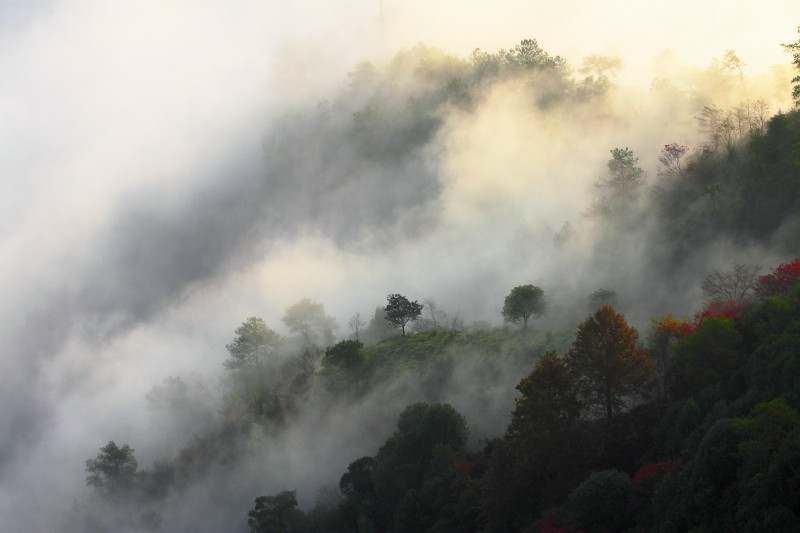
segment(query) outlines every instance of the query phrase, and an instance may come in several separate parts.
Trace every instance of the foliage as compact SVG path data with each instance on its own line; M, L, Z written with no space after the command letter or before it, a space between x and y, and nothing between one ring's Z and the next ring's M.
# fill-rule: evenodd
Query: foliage
M791 53L793 64L796 70L800 71L800 37L796 42L781 45L787 53ZM792 95L795 101L796 105L800 106L800 73L791 80L794 85L792 91ZM798 26L797 30L800 35L800 26Z
M607 162L608 172L608 176L600 180L600 186L614 188L624 199L629 199L642 182L644 174L644 170L638 166L638 157L634 156L633 151L627 148L615 148L610 151L612 158Z
M493 444L484 481L483 512L495 530L518 530L535 519L538 511L561 502L584 475L588 466L591 448L597 444L585 427L578 419L581 411L576 378L561 359L553 351L544 355L536 364L532 372L520 381L516 388L522 395L515 400L515 407L504 439Z
M567 513L573 522L577 523L589 533L601 533L623 531L632 525L633 514L631 510L633 491L633 485L629 477L624 473L613 470L606 470L593 473L571 493L566 504Z
M676 459L667 461L652 463L644 463L632 478L632 482L636 490L642 492L651 492L657 481L669 473L679 470L683 465L682 459Z
M343 370L349 372L356 368L364 362L364 357L362 351L364 344L357 340L345 340L327 348L325 352L325 356L323 360L323 365L327 367L335 367Z
M608 173L596 181L596 186L608 192L594 199L592 203L583 216L607 219L620 214L628 214L633 202L644 179L644 170L638 166L638 159L630 148L615 148L610 151L612 157L607 163Z
M744 504L739 511L740 518L746 520L765 508L773 506L784 506L797 515L800 511L800 502L796 499L800 492L800 415L781 397L759 404L752 409L750 417L738 419L734 423L734 427L742 431L742 437L737 448L742 464L737 474L740 483Z
M734 300L726 301L711 301L702 312L695 314L694 319L693 332L699 325L703 319L712 317L729 319L735 321L740 320L744 307L741 302Z
M441 495L442 483L454 489L459 484L464 489L464 474L453 468L458 455L462 454L467 435L466 421L451 405L416 403L406 407L399 417L396 431L381 447L375 457L364 457L351 464L340 480L340 486L345 496L340 508L352 528L368 523L380 530L391 527L395 530L426 530L422 525L434 519L423 510L433 508L443 508L444 501L437 496L447 497L448 491ZM457 510L451 508L451 512L455 515Z
M615 291L607 289L601 288L593 292L588 298L590 311L591 312L603 306L607 305L613 307L617 305L617 295Z
M116 445L114 441L110 441L107 445L101 448L95 459L86 460L86 470L88 474L86 478L87 485L105 489L108 494L115 494L131 490L134 486L137 476L138 463L134 455L134 451L127 443L120 447Z
M325 314L325 308L323 304L311 301L307 297L287 308L284 317L280 320L294 333L299 334L307 345L327 345L333 342L333 330L338 326L335 319Z
M668 315L651 319L651 328L648 340L648 346L653 362L653 372L662 395L666 398L669 390L670 372L673 362L676 344L682 339L693 332L694 326L689 320L676 318L670 312Z
M259 365L269 355L273 353L279 342L280 338L277 333L267 327L263 319L256 317L251 317L246 320L235 331L236 336L231 344L225 345L230 357L224 363L225 368L230 370L246 368Z
M385 308L386 316L386 320L397 327L401 328L402 334L405 337L405 329L407 324L418 319L424 306L416 301L410 301L405 297L399 294L391 294L386 297L388 302Z
M363 350L364 344L357 340L345 340L327 348L322 362L322 366L326 374L332 382L344 381L347 390L351 390L353 385L362 379L363 377L366 360Z
M681 339L691 333L693 329L690 320L675 318L671 312L667 315L659 318L651 318L652 329L657 332L662 332L675 339Z
M304 513L297 508L296 491L286 490L270 496L260 496L255 499L255 507L248 514L248 524L251 533L294 533L302 531L306 531L305 526L306 518Z
M528 285L514 287L504 301L502 313L504 321L514 323L522 322L526 330L529 318L535 318L541 315L545 309L545 304L544 293L542 289L534 285Z
M652 360L647 350L638 346L638 332L627 324L624 317L609 306L603 306L579 326L577 336L567 355L567 366L579 376L579 386L582 397L587 406L604 415L608 421L627 404L632 396L645 392L650 385L650 375L652 367Z
M756 293L763 298L771 296L784 295L796 285L800 282L800 258L796 258L790 262L782 264L772 269L770 274L759 277L755 289Z
M511 422L507 431L507 439L511 441L527 440L569 424L578 418L581 408L581 404L578 398L577 380L564 361L553 352L548 352L536 364L532 372L520 381L516 388L523 396L516 399Z
M668 283L681 283L675 277L678 265L684 264L711 243L729 240L734 243L756 243L791 254L800 236L800 226L787 222L793 217L800 199L800 182L796 178L800 157L800 109L788 113L775 115L761 126L753 127L753 133L746 133L737 140L731 131L730 148L722 152L710 145L698 148L692 156L683 158L682 174L659 180L647 218L656 221L656 232L649 241L654 247L649 250L649 256L660 258L653 265ZM709 111L706 123L716 134L718 144L726 145L724 121L719 110L715 113ZM730 125L737 121L731 118Z
M745 355L742 336L736 329L732 319L718 316L707 316L702 319L694 332L682 340L676 348L675 363L672 372L671 387L675 398L685 398L700 392L705 388L722 386L727 388L725 396L732 397L741 393L740 384L731 380L739 374Z

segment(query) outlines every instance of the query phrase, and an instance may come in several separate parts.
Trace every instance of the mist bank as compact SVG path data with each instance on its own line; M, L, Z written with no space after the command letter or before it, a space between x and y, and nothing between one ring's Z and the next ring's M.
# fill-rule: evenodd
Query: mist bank
M532 282L544 288L551 306L537 328L568 331L586 317L588 296L601 287L616 291L622 309L637 323L664 312L692 313L699 299L698 282L712 270L735 262L784 260L796 239L795 222L788 213L742 228L751 213L736 211L741 182L749 175L726 172L755 162L745 143L757 124L749 121L712 152L694 155L697 172L664 184L657 158L666 143L708 146L708 132L699 132L693 116L715 103L723 115L762 99L771 112L789 104L774 94L773 78L745 78L719 61L693 70L671 64L650 92L615 85L614 71L589 65L584 73L526 39L513 48L461 57L419 45L386 60L348 64L346 78L319 77L329 92L300 90L291 97L259 93L263 70L254 82L240 72L249 65L221 60L240 51L222 51L212 65L199 61L170 73L178 51L160 61L154 45L134 70L141 83L130 87L95 74L125 63L110 55L78 66L67 84L87 101L102 93L99 117L84 117L78 104L56 113L56 120L74 125L57 136L44 118L58 107L59 95L42 95L38 117L47 164L35 167L38 179L14 193L31 212L15 207L4 221L4 264L7 270L3 370L0 470L4 508L21 529L53 529L57 513L38 513L48 488L56 478L63 512L83 490L84 462L106 441L131 442L144 466L179 453L189 433L214 434L222 422L224 348L241 319L255 314L286 336L279 320L287 306L306 296L322 303L339 322L338 339L350 335L345 325L355 311L369 317L390 291L435 300L473 330L499 325L503 298L513 286ZM255 493L279 490L286 482L302 490L306 506L319 485L336 484L342 465L375 449L390 432L403 405L418 400L451 402L466 415L479 440L500 434L513 401L515 384L531 359L496 365L487 396L469 397L484 367L460 366L427 388L402 377L396 390L332 408L323 420L309 413L288 421L279 436L262 436L257 429L232 443L233 457L210 466L212 473L186 489L197 515L170 503L162 508L163 526L218 529L243 513ZM629 145L647 176L625 215L602 219L583 217L599 190L594 184L608 172L609 149ZM146 394L166 377L194 374L201 408L186 418L199 424L163 428L146 411ZM307 81L291 47L271 65L303 90ZM229 489L214 523L203 513L221 485ZM11 159L22 170L38 157L31 152ZM776 189L791 213L794 190ZM208 68L214 73L194 87L193 73ZM87 57L90 39L80 41L73 57ZM683 219L674 205L692 205L693 211ZM172 90L162 99L154 79ZM326 439L308 437L324 426ZM773 196L763 194L760 205L769 206ZM677 194L694 186L694 197ZM248 44L249 53L266 43Z

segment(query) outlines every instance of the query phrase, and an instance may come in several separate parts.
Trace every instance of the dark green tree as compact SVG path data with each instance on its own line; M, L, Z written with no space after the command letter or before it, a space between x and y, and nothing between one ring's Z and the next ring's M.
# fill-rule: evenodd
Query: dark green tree
M246 320L235 330L236 336L233 343L225 346L231 357L224 362L224 367L230 370L256 366L268 355L274 352L280 340L279 334L267 327L263 319L256 317L251 317Z
M505 322L517 323L522 322L524 330L526 329L529 318L535 318L541 315L545 309L545 301L543 289L530 284L521 286L514 287L505 299L502 314Z
M137 476L138 463L134 455L134 451L127 443L121 447L117 446L114 441L110 441L106 446L102 447L95 459L86 460L86 470L88 474L86 478L87 485L105 489L110 495L133 489Z
M352 388L352 385L359 379L365 361L365 357L363 351L363 343L357 340L345 340L327 348L322 362L322 366L326 374L335 381L341 380L345 382L348 390Z
M533 371L519 382L516 388L522 395L515 400L515 406L506 436L509 441L528 441L545 433L556 430L563 426L568 426L580 416L581 405L578 395L578 384L575 376L566 365L565 361L556 355L555 350L547 353L537 362Z
M608 533L627 530L632 525L633 517L631 510L631 502L634 488L628 475L615 470L606 470L592 474L576 488L569 496L566 507L568 516L572 522L580 524L580 528L590 533Z
M780 397L769 402L756 405L751 412L751 416L736 420L733 425L742 433L742 439L737 447L742 462L738 470L741 499L737 517L743 522L753 522L772 508L782 506L794 514L792 530L797 530L800 525L797 514L800 510L800 415Z
M587 473L589 452L596 446L597 439L586 433L585 424L579 420L581 408L575 376L555 352L549 352L540 359L531 373L520 381L516 388L522 394L517 399L504 439L493 444L483 485L482 510L490 525L489 530L514 531L523 530L534 520L542 509L558 505Z
M392 530L428 530L420 524L431 523L433 516L421 516L422 507L430 508L435 506L434 488L427 492L425 484L426 476L435 476L437 454L463 454L468 431L465 419L449 404L437 404L415 403L405 408L399 417L396 431L382 446L375 457L364 457L352 463L340 481L340 487L345 496L340 508L345 520L353 530L387 531Z
M402 334L405 337L405 328L408 323L417 320L421 314L423 306L416 301L410 301L405 297L399 294L391 294L387 296L388 305L385 307L386 317L385 319L397 327L401 328Z
M305 531L306 516L301 510L297 509L296 491L290 491L286 490L270 496L260 496L255 499L255 506L248 514L248 524L251 533L293 533Z
M747 358L742 336L736 328L732 319L712 316L703 318L696 330L676 345L674 363L670 371L673 398L685 398L695 395L704 389L717 389L721 387L724 394L732 401L744 392L738 377Z

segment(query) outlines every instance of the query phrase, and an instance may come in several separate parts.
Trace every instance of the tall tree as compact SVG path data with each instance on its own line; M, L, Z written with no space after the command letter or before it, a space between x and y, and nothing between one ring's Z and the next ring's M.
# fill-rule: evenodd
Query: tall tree
M366 325L366 323L359 312L357 312L349 319L348 325L353 332L354 336L354 340L359 341L359 333Z
M136 479L138 463L134 456L134 451L127 443L121 447L116 445L114 441L110 441L107 445L101 448L95 459L86 460L86 470L88 474L86 478L87 485L105 489L110 494L118 493L133 488Z
M410 301L405 297L399 294L391 294L386 297L388 302L385 308L386 316L386 320L400 328L404 337L405 334L405 327L409 322L417 320L421 314L423 306L416 301Z
M512 414L512 419L507 431L506 438L511 441L524 440L565 425L578 418L581 409L575 377L563 360L552 351L547 353L537 362L533 371L519 382L516 389L523 395L515 400L516 404Z
M233 343L225 346L231 356L223 363L226 368L232 370L258 365L263 358L274 351L280 340L279 334L267 327L263 319L256 317L251 317L246 320L235 331L236 336Z
M615 148L610 151L612 158L607 162L608 176L599 181L599 186L610 188L617 197L623 201L629 201L643 181L644 175L644 170L638 166L638 157L635 157L633 151L627 148Z
M624 211L635 198L638 188L642 185L644 178L644 170L638 166L638 159L630 148L615 148L610 151L612 157L607 163L608 172L606 176L599 178L595 185L608 191L595 199L583 215L588 217L609 218L615 214Z
M502 314L505 322L516 323L522 322L526 330L529 318L535 318L541 315L545 309L545 301L543 289L530 284L521 286L514 287L505 299Z
M582 398L586 404L595 408L597 412L604 413L607 420L624 407L628 397L645 391L650 384L652 365L651 357L646 349L638 346L638 331L628 325L623 315L616 312L611 306L603 306L579 326L578 333L567 355L567 365L577 374Z
M542 509L558 505L585 475L588 455L585 450L592 449L593 440L586 432L579 419L581 408L575 376L562 359L553 351L542 356L531 373L520 381L516 388L522 394L518 398L504 439L493 443L484 480L482 507L491 531L520 531L533 521Z
M337 320L325 314L325 308L323 304L311 301L307 297L287 308L284 316L281 320L292 332L300 335L307 344L316 345L320 344L329 345L334 341L333 330L338 327Z

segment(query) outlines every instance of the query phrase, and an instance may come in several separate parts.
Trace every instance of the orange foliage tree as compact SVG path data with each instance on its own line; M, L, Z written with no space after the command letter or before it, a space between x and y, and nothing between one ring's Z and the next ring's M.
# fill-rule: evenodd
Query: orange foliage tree
M670 313L667 315L653 318L648 343L654 367L654 374L658 383L658 388L666 400L668 388L668 373L671 361L674 356L674 350L676 343L691 333L694 326L689 320L677 318Z
M611 306L603 306L579 326L578 333L566 357L567 364L578 377L579 389L586 405L593 408L599 413L604 413L607 420L626 406L627 400L648 390L651 384L652 368L652 360L648 350L638 345L638 331L627 324L624 315L617 313Z

